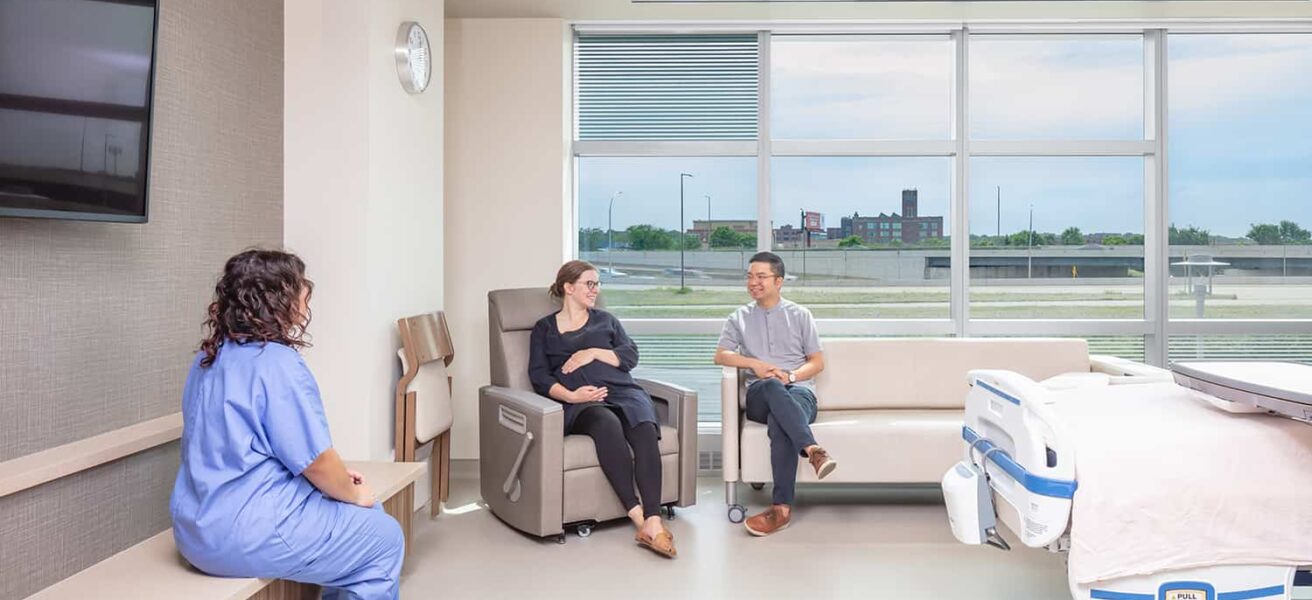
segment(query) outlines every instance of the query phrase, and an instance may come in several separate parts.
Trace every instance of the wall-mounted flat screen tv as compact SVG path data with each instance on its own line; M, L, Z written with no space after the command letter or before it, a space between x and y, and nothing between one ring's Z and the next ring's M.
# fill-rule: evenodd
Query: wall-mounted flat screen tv
M146 222L148 214L147 190L152 107L152 89L158 11L157 0L0 0L0 216Z

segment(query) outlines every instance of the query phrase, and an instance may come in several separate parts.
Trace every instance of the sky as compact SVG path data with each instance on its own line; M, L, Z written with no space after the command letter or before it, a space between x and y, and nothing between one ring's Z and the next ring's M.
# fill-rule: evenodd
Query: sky
M1312 35L1268 34L1260 35L1173 35L1168 39L1170 222L1198 226L1218 235L1241 237L1252 223L1290 219L1312 228ZM894 40L847 37L842 39L777 37L772 47L771 127L775 139L951 139L952 45L946 37L918 36ZM971 42L971 134L973 139L1143 139L1143 41L1133 36L1101 36L1074 41L998 39L974 35ZM1073 225L1085 232L1143 232L1143 157L1024 158L979 157L970 161L970 229L973 234L995 234L1000 194L1002 232L1025 230L1032 209L1036 230L1058 232ZM707 197L713 219L756 218L756 158L579 158L579 225L606 229L608 204L614 194L614 228L645 222L676 230L681 171L695 176L684 179L685 223L706 218ZM824 212L827 226L838 227L841 215L901 212L901 189L918 189L921 215L948 215L952 164L949 158L781 157L771 161L772 217L776 225L798 222L800 209Z

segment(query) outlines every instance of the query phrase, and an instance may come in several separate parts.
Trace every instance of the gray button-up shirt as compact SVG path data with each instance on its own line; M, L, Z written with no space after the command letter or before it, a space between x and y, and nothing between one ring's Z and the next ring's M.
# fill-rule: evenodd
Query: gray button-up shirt
M718 341L718 346L793 372L805 364L807 356L822 351L813 316L808 309L783 298L771 309L762 308L753 302L737 309L727 320ZM805 380L795 384L814 390L813 380ZM749 372L748 381L755 380L755 375Z

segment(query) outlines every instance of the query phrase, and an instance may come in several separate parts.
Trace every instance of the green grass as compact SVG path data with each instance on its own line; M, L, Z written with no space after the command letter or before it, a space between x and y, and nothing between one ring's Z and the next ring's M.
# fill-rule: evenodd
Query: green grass
M734 306L747 303L750 299L744 290L687 288L681 293L678 288L655 288L647 290L607 290L604 295L606 305L617 312L622 308L639 307L689 306ZM817 290L801 288L787 289L785 295L788 299L813 308L827 304L871 304L949 302L949 291L945 288L940 290L935 289L908 291L862 291L837 289ZM1025 293L977 291L971 293L973 302L1017 302L1133 300L1141 298L1141 294L1128 294L1113 290L1091 290L1085 293Z
M1045 306L1041 304L1017 306L992 306L972 302L970 314L974 318L988 318L1099 319L1143 319L1143 306ZM949 318L949 309L947 302L938 305L924 306L900 306L894 305L847 307L808 304L816 318L875 318L886 319L909 318ZM1205 317L1212 319L1312 319L1312 306L1302 305L1224 306L1206 306ZM635 306L611 307L612 312L621 317L640 318L725 318L730 311L722 306ZM1173 304L1170 311L1173 318L1193 318L1193 305Z

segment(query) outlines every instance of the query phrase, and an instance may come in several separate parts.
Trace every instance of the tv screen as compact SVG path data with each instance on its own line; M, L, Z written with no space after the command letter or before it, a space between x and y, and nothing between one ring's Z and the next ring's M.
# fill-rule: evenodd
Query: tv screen
M131 222L147 221L147 183L157 11L157 0L0 0L0 216L59 218Z

